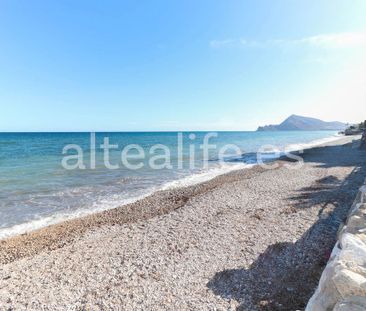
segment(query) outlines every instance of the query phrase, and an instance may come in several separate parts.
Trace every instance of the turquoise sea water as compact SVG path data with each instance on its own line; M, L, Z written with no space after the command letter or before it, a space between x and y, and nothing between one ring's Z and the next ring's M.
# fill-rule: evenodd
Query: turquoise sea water
M123 205L160 189L187 185L203 181L230 170L243 167L255 161L254 154L261 146L271 144L280 148L293 144L300 144L304 147L318 143L335 135L335 131L313 131L309 132L217 132L217 137L211 138L209 143L217 145L217 149L210 149L208 162L203 161L201 146L206 132L183 132L182 169L178 165L178 140L176 132L124 133L96 133L95 169L91 169L90 159L93 154L90 145L90 133L0 133L0 238L34 229L70 218ZM68 144L79 145L83 153L83 162L85 169L66 170L62 165L63 149ZM121 160L121 152L128 144L136 144L142 147L146 156L144 160L138 159L129 160L134 164L143 164L142 168L136 170L126 169ZM163 144L169 149L171 169L153 169L148 165L151 157L162 154L161 148L150 155L150 148L157 144ZM118 169L107 169L104 163L104 152L100 147L105 137L109 137L109 143L119 146L110 151L109 163L119 165ZM226 144L233 144L239 147L241 152L228 149L224 165L218 161L218 150ZM165 162L161 159L155 163L162 164ZM71 150L66 155L76 154Z

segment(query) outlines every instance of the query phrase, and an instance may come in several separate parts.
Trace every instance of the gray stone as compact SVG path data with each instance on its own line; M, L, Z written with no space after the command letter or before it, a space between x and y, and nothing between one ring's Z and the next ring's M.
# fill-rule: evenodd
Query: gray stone
M366 311L366 203L366 184L360 188L356 199L352 207L345 225L344 225L339 234L338 241L334 248L330 259L321 277L317 290L309 301L305 311Z

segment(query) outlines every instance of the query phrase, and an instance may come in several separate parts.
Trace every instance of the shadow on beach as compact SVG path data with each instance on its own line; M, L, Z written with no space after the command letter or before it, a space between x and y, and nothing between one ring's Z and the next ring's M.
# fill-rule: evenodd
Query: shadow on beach
M345 219L359 188L365 179L366 171L366 152L351 148L353 145L320 147L308 150L303 155L305 163L312 163L317 167L327 168L336 167L355 167L352 172L343 180L339 180L336 176L330 175L317 180L314 184L301 190L288 198L289 210L284 213L295 213L300 209L316 207L319 211L317 220L310 229L305 232L301 238L294 243L277 243L269 246L252 264L249 269L236 269L217 272L207 285L215 294L227 299L234 299L241 304L236 310L282 310L287 311L303 310L316 287L322 272L334 246L338 229L340 225Z

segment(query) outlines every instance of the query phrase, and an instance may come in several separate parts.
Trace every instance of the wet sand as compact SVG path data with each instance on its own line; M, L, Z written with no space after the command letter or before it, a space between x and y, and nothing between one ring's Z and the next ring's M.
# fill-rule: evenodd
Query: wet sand
M302 310L314 290L335 241L338 228L344 219L358 189L366 175L366 153L352 147L351 138L345 137L324 146L307 150L303 156L306 164L300 169L290 169L284 166L297 164L281 159L276 169L267 170L260 167L232 172L196 186L159 192L133 204L52 226L27 234L0 241L0 309L97 310Z

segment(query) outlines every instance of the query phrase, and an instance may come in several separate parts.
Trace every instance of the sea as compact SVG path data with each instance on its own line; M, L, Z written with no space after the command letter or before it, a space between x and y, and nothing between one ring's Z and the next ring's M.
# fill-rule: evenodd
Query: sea
M157 191L197 184L233 170L249 168L257 162L258 150L265 160L276 158L287 150L299 150L337 139L337 133L333 131L294 131L272 132L251 132L145 132L77 133L0 133L0 239L27 232L66 220L125 205L147 196Z

